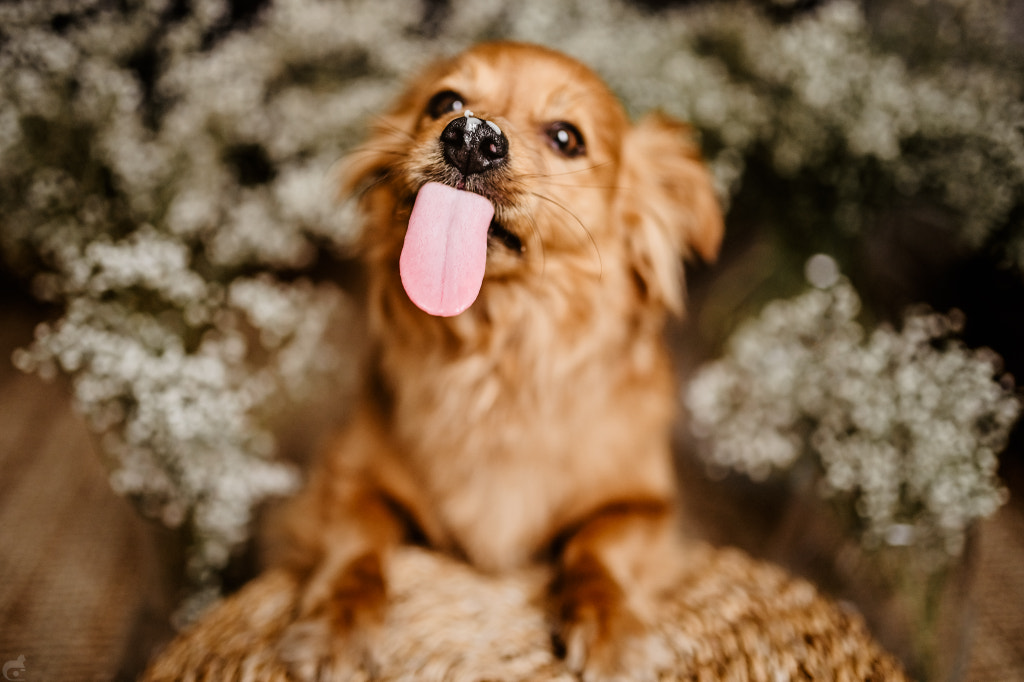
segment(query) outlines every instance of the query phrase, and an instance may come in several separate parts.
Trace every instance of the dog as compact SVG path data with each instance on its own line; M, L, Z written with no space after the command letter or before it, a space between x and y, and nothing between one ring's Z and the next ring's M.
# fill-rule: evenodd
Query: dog
M285 514L277 562L298 576L302 594L279 650L299 679L345 679L345 671L372 660L373 634L387 614L386 566L391 549L411 540L463 559L483 572L504 572L543 562L554 568L549 594L553 639L569 667L585 680L644 679L653 675L644 612L680 562L670 438L676 392L662 331L668 315L683 313L681 266L687 256L715 259L722 237L722 218L711 181L687 126L656 113L632 125L619 101L589 68L551 49L517 42L485 43L426 68L376 123L367 141L343 161L342 193L356 201L364 221L360 252L366 266L366 301L372 350L361 400L343 431L312 469L307 485Z

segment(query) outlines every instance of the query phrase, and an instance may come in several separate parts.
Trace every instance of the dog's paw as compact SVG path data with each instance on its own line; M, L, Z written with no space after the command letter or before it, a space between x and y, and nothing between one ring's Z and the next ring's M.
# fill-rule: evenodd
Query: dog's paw
M335 576L315 578L307 587L294 621L284 629L277 646L278 657L287 667L292 677L301 682L321 682L350 679L362 671L372 678L377 668L373 647L386 613L386 591L378 557L366 556L352 562Z
M666 669L671 662L671 655L663 640L628 609L618 609L614 614L608 613L578 619L574 622L561 624L561 636L565 650L565 659L567 667L585 682L655 682L658 678L658 671Z
M567 667L585 682L652 682L658 680L658 671L668 669L672 662L672 654L666 643L630 606L625 591L598 563L578 565L570 574L562 576L556 587L554 596L558 612L555 635L562 646Z
M323 682L352 679L361 671L372 674L376 666L372 651L372 637L365 632L344 631L326 618L296 620L285 629L277 645L279 659L286 665L291 677L300 682Z

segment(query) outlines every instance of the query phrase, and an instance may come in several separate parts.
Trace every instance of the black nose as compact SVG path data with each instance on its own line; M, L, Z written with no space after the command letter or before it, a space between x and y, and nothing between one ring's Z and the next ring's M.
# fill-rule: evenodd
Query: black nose
M440 137L444 158L454 167L467 176L480 173L500 167L508 160L508 140L498 127L491 122L474 117L470 111L463 116L459 116L447 124Z

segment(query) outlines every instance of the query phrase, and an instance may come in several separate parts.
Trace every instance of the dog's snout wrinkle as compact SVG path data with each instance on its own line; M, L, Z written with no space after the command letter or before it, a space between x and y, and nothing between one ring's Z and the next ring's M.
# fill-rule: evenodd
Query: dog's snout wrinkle
M466 176L478 174L500 167L505 164L508 158L508 139L495 124L472 116L470 111L463 116L459 116L447 124L440 136L443 155L447 162Z

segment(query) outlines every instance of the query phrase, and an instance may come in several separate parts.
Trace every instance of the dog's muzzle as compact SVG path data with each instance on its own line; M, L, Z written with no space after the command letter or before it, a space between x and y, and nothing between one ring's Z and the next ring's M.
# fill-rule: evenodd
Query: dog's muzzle
M494 122L474 117L471 111L466 111L464 115L456 118L447 124L440 136L443 155L447 162L465 176L480 174L504 166L508 159L508 139Z

